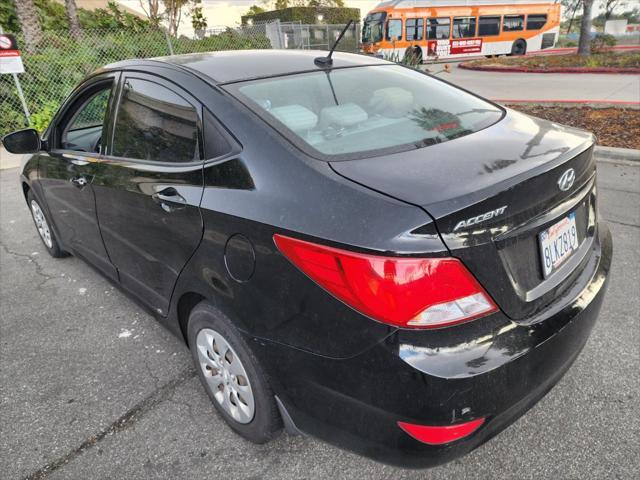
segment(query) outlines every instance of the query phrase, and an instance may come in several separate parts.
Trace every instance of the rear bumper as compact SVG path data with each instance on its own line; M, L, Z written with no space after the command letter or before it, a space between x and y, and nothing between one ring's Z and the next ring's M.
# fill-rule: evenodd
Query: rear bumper
M298 429L330 442L383 462L414 468L428 467L447 462L472 450L508 426L538 401L559 381L583 348L599 313L606 288L612 253L611 235L605 225L600 226L591 268L586 268L563 308L550 310L547 317L533 324L518 324L499 313L459 327L430 331L396 331L379 344L349 359L333 359L258 340L255 349L273 379L274 388ZM426 445L410 437L397 426L398 421L429 425L448 425L472 420L480 417L487 418L483 426L467 438L442 446Z

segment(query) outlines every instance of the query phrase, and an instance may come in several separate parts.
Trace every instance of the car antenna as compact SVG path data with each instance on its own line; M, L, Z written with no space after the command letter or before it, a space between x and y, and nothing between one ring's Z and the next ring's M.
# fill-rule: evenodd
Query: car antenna
M316 57L313 62L319 67L330 67L333 62L331 57L336 47L354 20L350 19L334 43L326 57Z

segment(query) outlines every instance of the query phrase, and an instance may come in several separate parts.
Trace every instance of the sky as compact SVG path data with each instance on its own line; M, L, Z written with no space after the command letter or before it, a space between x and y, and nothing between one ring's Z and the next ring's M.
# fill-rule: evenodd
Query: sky
M207 20L209 28L217 26L236 26L240 24L240 17L247 12L250 6L255 4L264 7L260 0L202 0L203 13ZM345 6L353 8L360 8L362 18L382 0L345 0ZM190 18L183 16L179 30L181 34L190 35L193 30L191 26ZM118 0L119 3L137 11L141 11L139 0Z
M229 26L233 27L240 25L240 17L248 10L250 6L256 4L265 8L264 4L259 0L202 0L203 13L207 20L209 28L220 26ZM378 4L381 0L345 0L345 6L360 9L361 17L363 17ZM189 17L183 16L179 29L179 33L184 35L191 36L193 31ZM142 11L140 4L140 0L117 0L117 2L137 11ZM593 10L594 16L600 13L599 5L603 0L596 0ZM626 1L628 7L636 0Z

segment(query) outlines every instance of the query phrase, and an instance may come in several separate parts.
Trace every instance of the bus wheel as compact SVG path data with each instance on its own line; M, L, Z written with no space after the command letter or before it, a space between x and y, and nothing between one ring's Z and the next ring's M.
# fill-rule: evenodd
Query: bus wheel
M527 45L525 40L521 39L517 39L513 44L512 48L511 55L522 55L526 54Z
M415 46L405 50L404 58L403 62L404 64L414 66L422 64L423 58L422 50L419 46Z

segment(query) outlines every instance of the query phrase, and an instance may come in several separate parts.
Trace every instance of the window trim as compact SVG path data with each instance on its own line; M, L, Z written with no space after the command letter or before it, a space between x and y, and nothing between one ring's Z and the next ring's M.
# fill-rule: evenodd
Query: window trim
M493 37L500 36L500 35L502 31L502 25L503 21L501 15L484 15L477 17L477 36L482 38L489 37ZM480 32L480 28L481 24L480 22L482 18L497 18L498 20L498 30L496 34L486 35L482 35Z
M404 27L405 31L404 32L405 40L410 42L413 41L420 41L424 40L425 32L424 24L425 22L423 17L412 17L410 18L406 18L404 23ZM408 24L409 21L414 21L415 23L412 28L414 35L420 27L422 30L422 35L418 37L418 36L412 37L414 38L409 39L409 35Z
M387 20L385 32L385 38L387 41L391 41L391 37L389 34L389 27L390 23L396 21L400 22L400 36L395 40L400 41L402 41L404 37L403 38L404 28L404 23L402 19L400 18L391 18Z
M505 33L520 32L525 31L526 27L526 15L524 14L510 14L506 15L503 15L502 22L501 33ZM505 20L505 19L510 18L516 18L518 17L522 17L522 28L518 30L504 30Z
M144 73L137 71L128 71L124 70L119 79L116 95L117 100L111 112L109 137L107 146L104 153L103 158L107 160L123 160L128 163L144 165L155 165L174 168L191 167L195 165L202 165L205 160L202 104L191 95L173 82L164 77L150 73ZM157 84L167 89L182 98L194 108L196 112L196 121L198 150L198 158L194 160L186 162L170 162L155 160L136 159L136 158L116 156L112 154L116 120L123 98L124 85L127 78L137 79Z
M474 16L459 16L452 18L451 26L453 27L450 32L450 37L453 41L453 39L459 39L476 38L478 31L478 17ZM473 19L474 26L474 30L472 36L460 36L456 37L454 36L455 28L455 20L460 20L463 19Z
M111 118L111 113L113 109L120 78L120 72L109 72L96 75L86 79L84 83L75 88L67 98L54 116L48 127L43 134L42 138L49 143L49 152L61 154L69 154L84 157L98 158L104 156L106 149L106 143L102 143L101 152L87 152L60 148L61 133L60 129L61 123L65 122L70 109L74 107L85 95L93 95L89 92L95 89L100 85L108 82L112 83L112 89L111 96L105 116L105 124L103 124L104 134L108 140L110 136ZM81 102L84 106L85 101Z
M535 14L527 14L524 26L526 31L539 31L543 29L547 24L549 20L548 19L548 14L546 13L541 13L537 14L533 13ZM544 23L538 28L534 29L530 29L529 26L529 19L531 16L538 17L544 17Z
M425 21L426 40L429 41L445 40L445 39L434 38L430 38L428 29L432 27L427 22L432 19L436 20L443 19L448 19L448 35L446 38L446 40L452 40L452 17L427 17ZM435 24L437 33L437 28L441 24Z

